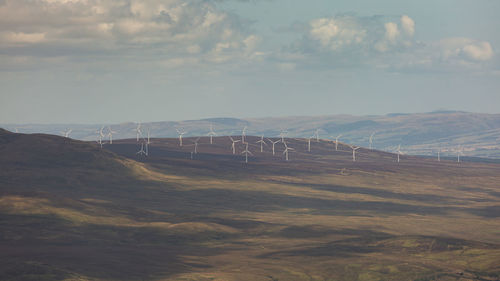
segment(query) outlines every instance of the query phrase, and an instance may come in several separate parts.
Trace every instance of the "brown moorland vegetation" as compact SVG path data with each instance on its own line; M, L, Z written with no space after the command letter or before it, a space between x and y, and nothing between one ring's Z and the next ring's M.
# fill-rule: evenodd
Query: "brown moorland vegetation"
M247 137L252 155L246 164L241 154L244 146L238 142L236 155L232 154L229 137L216 137L212 146L206 137L200 139L197 154L193 154L193 138L185 138L181 148L176 139L152 139L148 157L136 155L140 145L134 140L119 140L101 150L98 145L49 135L26 135L0 131L0 280L500 280L500 164L442 161L403 155L399 164L394 154L360 148L353 163L351 149L342 143L337 152L333 143L323 140L311 142L311 152L307 152L307 141L303 139L287 139L287 144L295 149L288 162L283 160L283 144L278 143L273 157L269 141L262 154L256 137Z

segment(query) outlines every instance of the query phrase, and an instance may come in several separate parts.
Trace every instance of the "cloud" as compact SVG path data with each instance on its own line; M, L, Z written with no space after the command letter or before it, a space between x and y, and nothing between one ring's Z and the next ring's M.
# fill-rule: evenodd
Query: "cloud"
M402 29L407 36L411 37L414 35L415 31L415 23L413 19L406 15L403 15L400 20L401 22Z
M337 19L333 18L322 18L311 21L310 24L309 37L313 40L320 41L321 47L332 50L338 50L348 46L361 44L367 32L361 28L357 23L350 18L346 17L346 18Z
M441 40L435 44L438 49L439 47L441 54L441 60L466 60L474 62L482 62L490 60L494 54L493 50L489 42L484 41L480 41L467 38L455 37L457 38L446 38Z
M493 50L489 42L476 42L478 43L469 44L463 47L463 51L466 56L471 59L479 61L486 61L492 58L493 56Z
M351 15L330 16L312 20L300 29L289 29L302 33L302 37L294 42L275 57L279 64L292 63L297 66L305 66L322 65L326 67L348 67L361 66L398 71L413 69L449 71L455 68L470 69L477 69L482 67L495 56L494 51L490 43L486 41L480 41L469 38L446 38L431 42L420 42L415 37L416 24L414 20L406 14L397 18L380 16L368 17L359 17Z
M5 0L0 7L0 50L3 54L34 57L53 56L64 56L80 61L96 59L112 59L120 56L124 59L151 60L170 60L177 57L176 63L186 61L226 62L239 59L247 60L254 58L260 39L248 29L248 23L235 15L219 10L213 2L201 0L50 0Z

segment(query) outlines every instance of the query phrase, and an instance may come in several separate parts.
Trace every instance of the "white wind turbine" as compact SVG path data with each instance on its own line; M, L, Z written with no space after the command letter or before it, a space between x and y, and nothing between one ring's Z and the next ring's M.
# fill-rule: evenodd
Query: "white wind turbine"
M457 163L460 163L460 156L463 155L463 147L459 147L457 150Z
M135 154L143 155L147 156L147 154L145 150L144 149L144 142L141 143L141 149Z
M19 131L17 127L15 129L16 134L17 133L19 133Z
M69 136L72 131L72 129L68 129L67 131L61 131L61 133L65 138L69 138ZM17 133L17 129L16 127L16 131Z
M102 149L104 143L102 142L104 141L102 141L105 136L103 132L104 128L104 126L103 126L98 130L95 132L99 134L98 135L97 143L99 143Z
M276 141L272 141L271 139L267 139L272 143L272 147L273 157L275 154L275 144L279 143L281 140L279 139Z
M282 144L283 143L285 143L285 140L284 139L287 134L288 133L286 129L282 129L280 132L280 136Z
M198 146L198 142L200 139L200 137L199 137L193 141L194 145L194 154L195 154L199 153L197 151Z
M399 144L398 147L397 152L396 150L397 154L397 161L399 164L400 160L400 155L402 154L401 149L401 144Z
M110 126L108 126L108 131L109 143L112 144L113 142L113 133L117 133L117 132L112 130Z
M249 154L253 156L253 155L248 149L248 143L246 143L246 147L244 151L243 150L242 154L245 154L245 163L248 163L248 156Z
M246 132L248 127L246 126L245 126L242 131L241 139L243 144L247 143L245 142Z
M289 161L289 151L294 151L294 149L290 147L287 146L286 142L284 142L285 147L285 151L284 149L283 154L285 154L286 161Z
M352 153L353 161L354 163L356 160L356 150L360 149L360 147L352 146L354 145L349 145L352 150L353 154Z
M240 140L235 140L230 136L229 135L230 141L231 139L232 145L231 145L233 156L235 153L235 145L236 143L242 141Z
M441 149L439 148L437 152L437 159L439 163L440 161L440 155Z
M319 142L319 135L320 129L317 129L314 134L313 136L315 137L317 142Z
M344 135L340 134L336 136L335 139L335 150L338 151L338 148L339 138L343 136ZM333 137L332 135L331 137Z
M267 147L267 144L264 140L264 136L262 135L260 140L255 143L260 143L260 151L262 154L263 150L263 145L265 144Z
M217 135L214 131L213 126L214 125L210 124L210 132L206 135L210 137L210 144L213 144L213 136L217 136Z
M139 141L139 137L142 137L141 125L142 126L140 122L137 125L136 130L135 128L136 134L136 141Z
M178 132L179 136L179 144L182 148L183 142L183 135L187 133L186 131L178 129L177 127L176 130Z
M374 132L370 135L369 140L369 149L372 150L373 138L375 134L375 132Z
M149 127L147 130L147 144L149 145L151 143L150 140L150 134L151 130Z
M315 136L310 136L312 137L307 138L308 142L308 152L311 152L311 139Z

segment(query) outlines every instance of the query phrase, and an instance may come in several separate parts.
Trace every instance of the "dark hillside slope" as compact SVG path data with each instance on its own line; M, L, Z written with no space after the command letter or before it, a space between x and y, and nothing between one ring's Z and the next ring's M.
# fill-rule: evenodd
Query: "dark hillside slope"
M259 137L247 136L252 155L246 164L241 153L245 146L238 142L233 156L229 137L216 137L212 145L206 137L199 140L198 152L191 157L196 139L187 137L181 148L177 139L151 139L148 157L137 155L140 144L135 139L119 140L101 149L98 145L50 135L24 135L0 131L0 280L221 280L236 281L271 280L447 280L497 280L500 276L500 164L460 163L404 155L398 164L394 154L362 148L358 150L356 163L352 161L352 152L346 144L340 144L337 152L331 141L313 142L309 153L304 139L287 139L287 146L295 148L288 163L283 157L284 144L277 144L274 156L268 143L260 153Z

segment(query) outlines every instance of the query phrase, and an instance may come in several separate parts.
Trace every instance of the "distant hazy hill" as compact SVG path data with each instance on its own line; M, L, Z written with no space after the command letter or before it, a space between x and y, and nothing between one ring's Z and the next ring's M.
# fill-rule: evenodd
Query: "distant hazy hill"
M142 124L142 132L145 137L149 128L152 137L177 137L176 128L180 127L187 131L186 136L203 136L208 133L210 124L213 124L215 132L219 135L233 135L240 134L243 127L248 126L247 135L279 136L281 130L286 130L289 137L308 137L314 134L315 129L320 129L320 137L332 139L337 135L342 134L341 140L363 146L369 146L369 137L374 131L373 146L378 149L389 151L394 151L400 143L405 153L426 155L435 154L440 149L443 155L455 154L459 147L463 148L464 155L495 158L500 158L500 114L485 114L451 111L438 111L429 113L407 114L394 113L382 116L368 116L334 115L311 117L291 117L247 119L225 118L215 118L199 120L191 120L179 122L155 122ZM3 125L14 132L16 126L20 132L32 133L39 132L57 134L68 128L72 128L71 138L85 140L95 140L97 136L97 131L102 125ZM118 133L113 135L114 139L136 137L135 129L137 124L133 123L111 124L112 129ZM107 134L108 130L106 127L103 133Z

